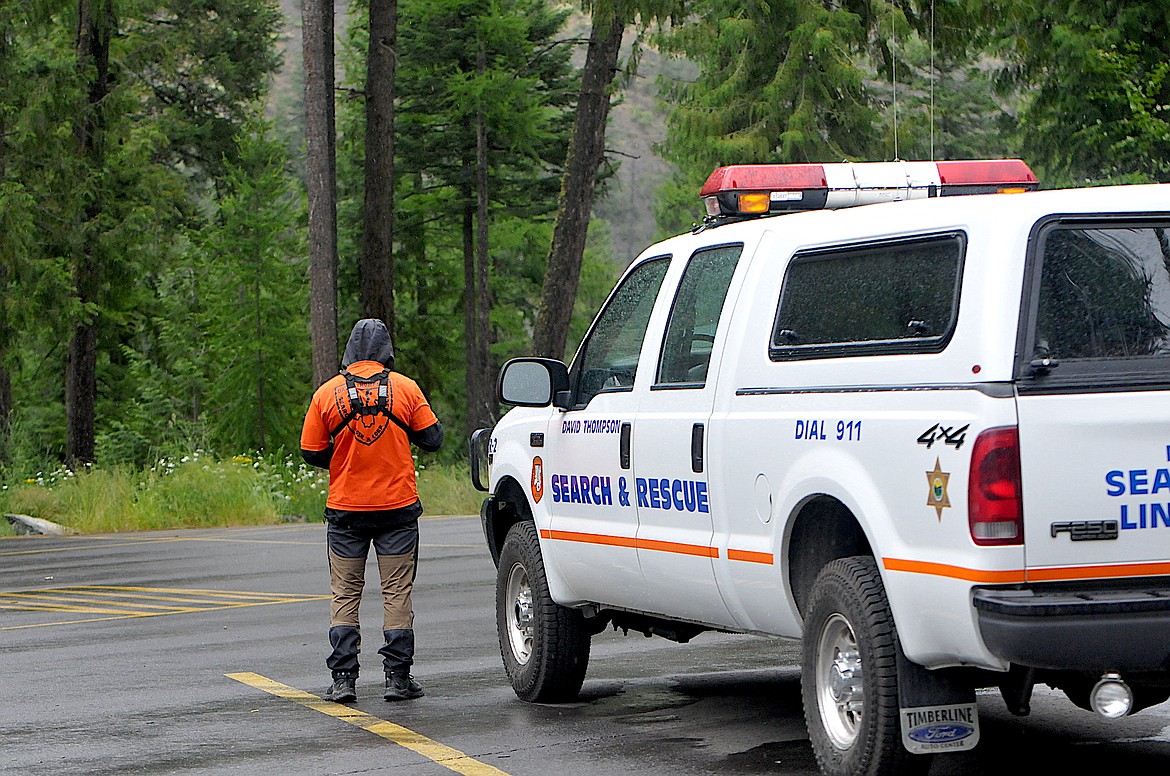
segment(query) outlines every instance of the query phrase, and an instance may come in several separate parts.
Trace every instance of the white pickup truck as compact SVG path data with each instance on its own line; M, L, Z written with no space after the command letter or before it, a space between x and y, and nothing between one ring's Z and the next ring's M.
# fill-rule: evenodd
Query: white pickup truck
M769 634L803 641L802 689L810 741L825 774L899 774L926 771L932 754L971 748L980 738L975 689L997 686L1012 713L1026 715L1035 682L1059 688L1077 705L1114 718L1168 699L1170 679L1170 184L1036 192L1036 178L1018 159L965 162L739 166L717 169L701 192L710 217L691 232L654 245L633 261L601 310L571 363L524 357L505 364L497 390L514 407L497 425L473 435L473 480L489 494L481 510L486 540L498 567L497 618L505 669L519 697L534 701L571 700L584 682L591 636L610 624L684 642L705 630Z

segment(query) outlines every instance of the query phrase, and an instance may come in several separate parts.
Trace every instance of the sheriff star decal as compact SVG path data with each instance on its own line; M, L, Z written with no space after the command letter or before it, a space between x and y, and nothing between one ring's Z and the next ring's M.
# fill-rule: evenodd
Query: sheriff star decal
M934 470L925 472L929 485L927 505L935 509L938 520L941 522L942 510L951 506L948 494L948 487L950 474L941 470L940 461L937 457Z

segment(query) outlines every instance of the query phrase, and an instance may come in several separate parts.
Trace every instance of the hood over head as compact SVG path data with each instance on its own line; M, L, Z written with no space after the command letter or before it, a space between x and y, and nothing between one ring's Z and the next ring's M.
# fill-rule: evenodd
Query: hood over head
M393 345L386 325L379 319L362 319L355 324L346 346L342 360L342 367L347 368L355 362L369 360L379 362L389 369L393 369L395 360Z

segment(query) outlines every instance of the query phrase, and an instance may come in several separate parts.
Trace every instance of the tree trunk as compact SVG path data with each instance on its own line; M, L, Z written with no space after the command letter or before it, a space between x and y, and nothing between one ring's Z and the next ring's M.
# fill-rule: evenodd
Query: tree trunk
M478 378L479 392L476 396L469 395L470 420L472 429L493 426L496 416L496 404L494 395L495 373L490 360L490 347L492 340L490 324L489 255L489 216L487 143L486 120L482 104L476 112L476 161L475 182L477 201L476 271L474 281L475 328L479 335L476 343L477 351L477 366L481 370ZM477 71L482 78L486 71L486 52L481 42L477 57Z
M370 27L365 94L366 125L365 138L365 190L360 285L361 306L366 316L383 320L393 337L395 326L393 233L394 219L394 149L397 0L369 0Z
M0 464L6 463L10 458L11 447L8 432L10 417L13 406L11 378L6 366L9 353L13 345L12 324L9 318L9 300L12 296L8 287L10 273L4 252L0 250ZM6 180L6 144L7 130L4 113L0 113L0 181ZM9 31L8 26L0 26L0 72L8 72L4 66L7 62L10 50Z
M258 450L263 451L266 447L266 417L267 413L265 392L266 366L264 356L264 333L263 300L260 285L260 275L259 271L254 271L252 294L255 307L254 315L256 350L256 420L257 444ZM260 255L252 258L259 265Z
M310 289L310 329L314 385L319 386L338 371L336 170L335 159L334 48L333 0L303 0L302 13L306 127L307 181L309 212Z
M597 171L604 157L604 138L610 103L610 87L615 76L624 27L624 18L616 12L609 22L595 15L582 76L582 85L564 173L546 274L534 325L534 352L540 356L564 359L571 315L578 287L588 225L592 209Z
M9 452L11 448L10 441L8 437L11 413L13 408L11 381L10 375L6 368L0 365L0 464L4 463L9 460ZM7 346L2 350L6 354Z
M65 380L66 438L65 462L70 467L93 462L95 450L95 424L97 341L97 322L95 309L101 284L100 237L98 227L102 213L102 201L95 190L88 199L79 225L80 239L72 264L73 293L80 309L69 341ZM76 50L79 69L87 79L88 91L82 117L76 122L74 132L80 156L96 180L104 167L104 101L110 90L109 42L116 25L111 4L98 0L79 0Z
M475 260L475 203L466 200L463 211L464 303L465 351L465 381L468 409L468 424L471 429L478 428L476 424L479 412L484 366L480 359L480 341L486 335L478 329L476 281L477 275ZM470 162L464 161L463 168L467 180L474 176Z

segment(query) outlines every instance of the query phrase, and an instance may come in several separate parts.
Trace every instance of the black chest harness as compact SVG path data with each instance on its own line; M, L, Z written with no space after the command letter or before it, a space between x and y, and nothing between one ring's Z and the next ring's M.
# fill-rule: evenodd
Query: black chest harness
M344 369L339 373L345 377L349 405L350 409L330 434L331 438L335 437L357 417L385 416L405 432L409 438L412 431L411 427L392 412L392 398L389 386L389 369L384 369L379 373L366 377L360 377ZM376 397L372 403L365 404L358 389L360 384L363 388L377 386Z

